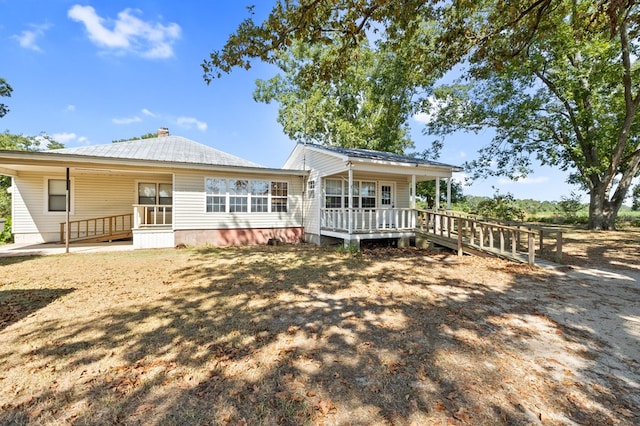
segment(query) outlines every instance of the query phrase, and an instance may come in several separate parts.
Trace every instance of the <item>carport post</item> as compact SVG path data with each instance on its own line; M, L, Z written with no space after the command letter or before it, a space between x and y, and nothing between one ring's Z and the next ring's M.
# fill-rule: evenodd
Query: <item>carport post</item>
M69 253L70 224L70 172L68 166L66 169L66 204L65 211L66 215L65 232L65 253Z

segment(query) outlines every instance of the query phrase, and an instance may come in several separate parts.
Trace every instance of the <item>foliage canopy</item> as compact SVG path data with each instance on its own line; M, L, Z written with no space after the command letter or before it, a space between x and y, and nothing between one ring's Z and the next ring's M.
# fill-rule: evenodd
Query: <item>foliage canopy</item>
M640 169L640 147L638 113L640 98L639 36L640 6L636 0L526 0L518 2L405 0L400 4L390 0L318 0L303 2L279 0L263 22L255 23L253 9L221 49L213 52L202 64L205 81L210 82L235 68L250 68L253 59L275 64L298 46L312 46L328 53L308 57L300 64L299 87L312 87L317 81L348 81L353 56L363 45L375 48L377 52L395 52L404 60L402 72L411 77L396 81L394 94L405 90L413 95L414 107L427 113L432 119L426 129L429 133L443 137L457 131L477 132L490 127L496 132L493 140L479 152L479 159L466 165L475 176L502 175L517 179L529 173L534 162L552 165L571 172L572 181L583 185L589 192L590 229L614 229L617 213ZM461 77L450 84L434 84L452 70Z

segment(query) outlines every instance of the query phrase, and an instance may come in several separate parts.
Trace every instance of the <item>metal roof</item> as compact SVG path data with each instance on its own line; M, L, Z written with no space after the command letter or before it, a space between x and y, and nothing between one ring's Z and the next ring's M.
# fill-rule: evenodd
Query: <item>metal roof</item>
M98 157L150 161L161 161L165 162L231 166L264 168L266 167L179 136L164 136L160 137L107 144L44 151L59 154L68 154Z
M437 166L441 167L452 168L457 170L461 167L452 165L400 154L363 149L328 146L310 143L306 143L307 146L331 152L351 158L360 158L364 159L398 163L403 163L421 165Z

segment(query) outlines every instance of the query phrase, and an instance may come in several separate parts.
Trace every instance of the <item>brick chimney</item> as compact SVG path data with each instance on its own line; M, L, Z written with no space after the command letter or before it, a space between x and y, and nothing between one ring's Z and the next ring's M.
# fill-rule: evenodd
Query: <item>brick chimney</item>
M158 129L157 136L160 137L165 137L170 135L169 130L167 127L162 127Z

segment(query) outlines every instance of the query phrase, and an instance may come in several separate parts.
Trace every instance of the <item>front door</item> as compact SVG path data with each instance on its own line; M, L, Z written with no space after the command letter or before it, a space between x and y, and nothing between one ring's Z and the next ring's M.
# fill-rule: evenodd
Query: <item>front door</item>
M379 193L378 228L394 228L395 226L394 220L395 214L393 210L395 207L395 183L391 182L379 182Z

